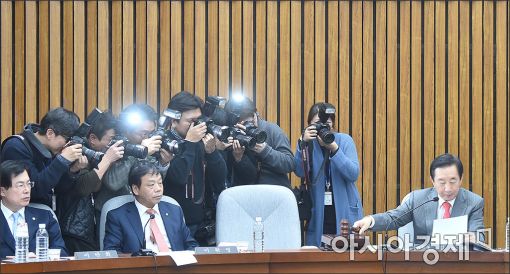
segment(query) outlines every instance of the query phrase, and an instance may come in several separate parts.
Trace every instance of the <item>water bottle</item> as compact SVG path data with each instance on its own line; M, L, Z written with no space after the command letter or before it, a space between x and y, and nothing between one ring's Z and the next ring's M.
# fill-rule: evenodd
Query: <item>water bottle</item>
M253 242L254 252L263 252L264 250L264 226L262 222L262 218L260 217L255 217L255 222L253 226Z
M510 218L507 217L506 230L506 251L510 251L510 233L509 226Z
M37 260L40 261L47 261L48 259L49 235L45 227L47 226L44 224L39 224L39 230L37 231L36 238L36 252Z
M18 263L28 262L27 261L29 246L29 240L28 227L26 223L22 222L17 225L16 229L15 246L15 261Z

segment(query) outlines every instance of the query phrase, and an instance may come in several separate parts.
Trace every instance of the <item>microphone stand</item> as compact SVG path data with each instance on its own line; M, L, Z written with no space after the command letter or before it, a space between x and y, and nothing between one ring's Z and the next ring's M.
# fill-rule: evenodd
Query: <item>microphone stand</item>
M149 218L145 224L143 230L143 240L142 247L140 250L133 253L132 252L132 256L155 256L156 254L151 249L147 249L146 247L146 243L145 234L146 228L148 224L151 220L155 218L155 216L154 214L150 214Z
M386 272L387 260L387 251L385 254L384 252L388 247L387 248L388 234L388 230L392 223L396 222L397 221L403 217L417 209L430 202L436 202L440 199L437 197L435 197L422 203L416 207L413 208L396 218L391 220L386 227L385 232L385 238L382 250L383 254L383 273L388 273Z

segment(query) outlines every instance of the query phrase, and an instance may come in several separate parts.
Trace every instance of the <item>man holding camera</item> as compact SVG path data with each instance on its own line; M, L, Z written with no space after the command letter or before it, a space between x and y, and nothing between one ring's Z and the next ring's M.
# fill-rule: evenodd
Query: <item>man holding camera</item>
M288 178L288 173L292 172L295 168L294 156L291 151L289 139L278 125L265 121L258 116L256 108L253 102L247 97L241 95L237 95L230 99L225 106L225 112L234 114L239 117L237 128L247 133L251 130L256 130L265 133L265 141L261 143L257 142L252 149L244 146L237 140L230 139L232 149L230 154L227 150L224 155L227 163L229 186L245 185L252 184L268 184L285 186L290 188L290 182Z
M124 109L119 116L119 123L117 135L111 140L110 144L114 144L121 139L123 141L119 144L124 147L124 151L123 158L111 165L104 175L102 186L95 196L95 206L97 219L99 219L102 207L111 198L123 195L131 194L128 182L128 177L129 171L133 165L141 159L146 159L156 164L161 173L165 174L172 156L169 152L161 148L161 136L154 136L150 137L151 133L155 130L156 126L157 115L153 108L145 104L132 104ZM160 156L156 159L153 155L158 152Z
M168 109L175 111L180 112L180 119L172 119L171 129L176 138L182 140L183 152L179 155L175 156L168 170L165 182L165 194L174 198L182 206L187 224L193 236L204 221L205 213L205 207L215 208L215 205L210 203L213 192L219 193L223 189L226 176L226 166L219 152L215 150L216 139L209 131L205 122L196 123L202 118L202 100L188 92L183 91L173 96L168 105Z
M94 207L94 200L91 193L99 191L103 177L112 164L122 158L124 153L124 148L120 140L111 145L111 141L115 135L116 120L110 112L101 113L97 108L87 119L97 112L97 118L90 122L90 127L85 134L86 141L84 145L88 150L86 154L89 166L81 171L76 181L75 187L65 195L60 195L58 202L59 206L57 212L62 232L63 237L67 247L71 254L75 252L99 250L98 238L95 230L96 226Z
M49 111L41 120L40 125L36 124L30 124L26 125L23 132L19 135L12 136L5 140L2 145L1 157L2 161L11 160L21 160L28 168L28 172L31 179L34 183L34 187L31 193L31 202L46 204L56 210L57 206L56 199L56 194L61 193L67 193L74 185L74 180L80 170L86 166L87 161L86 157L82 155L82 144L75 144L66 146L70 138L79 127L79 119L76 114L63 108L57 108Z

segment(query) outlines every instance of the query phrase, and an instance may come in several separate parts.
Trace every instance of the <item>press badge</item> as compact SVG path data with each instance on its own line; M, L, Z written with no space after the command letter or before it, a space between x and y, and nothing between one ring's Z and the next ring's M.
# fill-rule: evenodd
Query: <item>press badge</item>
M326 191L325 194L324 201L324 205L328 206L332 205L332 192L330 191Z

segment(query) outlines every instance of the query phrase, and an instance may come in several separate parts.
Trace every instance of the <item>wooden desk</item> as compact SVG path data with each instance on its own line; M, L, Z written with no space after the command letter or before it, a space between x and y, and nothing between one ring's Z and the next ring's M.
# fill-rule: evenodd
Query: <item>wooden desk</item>
M376 253L355 254L353 262L349 258L349 253L343 253L298 250L294 251L270 252L251 254L196 255L199 264L177 267L169 256L131 258L126 256L116 259L107 259L27 263L23 264L1 264L0 273L92 273L241 273L310 273L314 272L329 273L383 273L383 262L379 260ZM459 253L440 253L439 260L435 265L428 265L422 260L423 252L410 252L409 261L404 260L404 253L395 254L387 253L387 273L411 272L418 273L509 273L509 253L475 252L469 252L469 261L459 261Z

